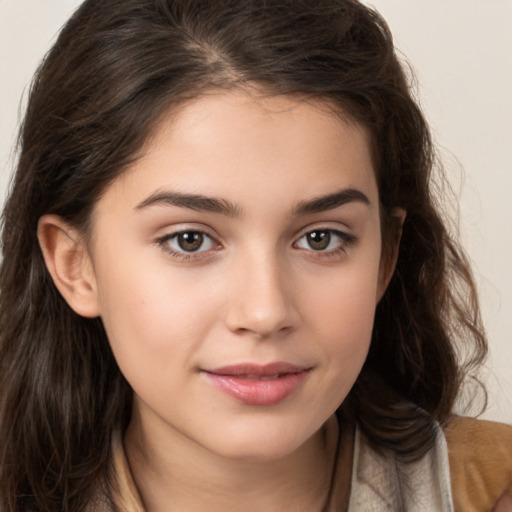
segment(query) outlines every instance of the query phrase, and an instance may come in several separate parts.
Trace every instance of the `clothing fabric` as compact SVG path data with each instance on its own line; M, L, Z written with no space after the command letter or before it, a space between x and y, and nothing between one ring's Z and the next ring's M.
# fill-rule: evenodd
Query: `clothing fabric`
M356 431L351 490L348 512L391 512L402 510L409 512L454 512L451 489L448 451L445 438L441 429L439 429L432 449L421 460L405 465L397 461L393 453L389 451L378 453L370 446L359 430ZM344 512L333 507L331 512Z
M512 426L501 423L460 417L456 417L448 424L444 432L447 441L454 506L455 512L492 512L499 497L505 494L512 496ZM509 504L496 508L496 512L508 512L512 511L509 498L502 501Z
M346 482L334 476L333 487L326 512L393 512L400 510L411 512L491 512L498 499L505 493L512 493L512 426L487 421L455 417L444 430L439 428L433 448L421 460L406 464L399 462L391 451L375 451L357 427L353 440L352 475L349 492L348 509L344 500ZM114 440L114 463L118 487L112 499L114 505L100 494L88 510L98 512L145 512L143 505L131 475L120 436ZM339 460L344 454L338 451Z

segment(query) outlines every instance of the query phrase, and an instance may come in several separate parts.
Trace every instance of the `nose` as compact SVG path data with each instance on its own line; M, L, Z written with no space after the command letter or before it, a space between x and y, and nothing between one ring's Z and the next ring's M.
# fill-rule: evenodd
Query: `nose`
M262 339L286 331L290 331L298 326L300 319L299 311L295 303L296 296L292 277L283 264L279 264L278 258L274 255L254 254L241 256L231 273L231 293L226 315L226 323L229 330L238 334L251 334Z

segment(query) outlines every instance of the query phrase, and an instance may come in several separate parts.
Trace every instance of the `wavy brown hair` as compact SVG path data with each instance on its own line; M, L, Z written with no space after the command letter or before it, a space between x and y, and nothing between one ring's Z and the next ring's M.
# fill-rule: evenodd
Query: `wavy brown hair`
M0 511L82 511L99 485L111 491L111 439L114 431L125 428L130 415L131 391L116 364L100 319L84 319L73 312L58 293L45 266L36 236L38 220L43 214L55 213L80 230L86 230L92 209L103 191L136 157L162 114L210 89L254 86L270 95L299 95L326 101L370 131L380 197L384 251L389 250L399 235L392 208L401 207L407 211L395 274L378 308L369 356L340 413L355 420L374 447L391 449L401 458L414 461L431 447L438 422L446 422L468 366L480 362L487 348L480 324L475 289L465 257L444 226L432 184L433 150L425 119L411 95L409 80L396 55L388 27L377 13L353 0L86 0L71 18L35 75L20 136L19 162L2 218L3 262L0 275ZM457 346L470 356L465 362L459 358Z

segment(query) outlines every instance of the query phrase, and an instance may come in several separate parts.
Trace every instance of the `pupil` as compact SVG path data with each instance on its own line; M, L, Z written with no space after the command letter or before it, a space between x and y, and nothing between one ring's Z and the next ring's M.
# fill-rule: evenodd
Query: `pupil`
M329 245L331 237L330 233L327 231L313 231L307 235L308 243L312 249L317 250L321 250L326 249Z
M190 252L195 251L201 247L203 243L203 238L204 238L202 234L197 232L185 232L178 235L178 244L182 250Z

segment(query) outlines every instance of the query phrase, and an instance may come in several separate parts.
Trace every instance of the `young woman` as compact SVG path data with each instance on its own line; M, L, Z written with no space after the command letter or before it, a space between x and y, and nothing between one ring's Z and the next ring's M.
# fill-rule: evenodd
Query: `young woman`
M254 511L509 510L512 467L512 428L453 416L454 401L464 378L481 362L486 350L473 283L465 257L443 225L432 186L433 151L423 116L412 99L384 20L354 0L86 0L66 25L35 77L22 132L19 165L3 216L3 260L0 278L0 511Z

